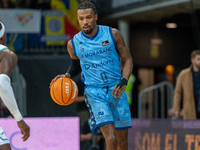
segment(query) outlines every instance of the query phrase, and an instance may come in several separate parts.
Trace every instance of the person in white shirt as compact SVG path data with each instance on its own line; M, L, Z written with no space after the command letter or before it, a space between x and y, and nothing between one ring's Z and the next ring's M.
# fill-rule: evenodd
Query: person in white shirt
M1 21L0 23L0 96L2 100L7 107L11 114L13 115L17 122L17 124L23 136L22 137L23 141L25 141L29 138L30 134L30 127L25 123L21 114L18 108L14 94L13 90L11 86L11 82L10 79L12 71L15 67L17 64L17 59L18 61L17 55L8 49L5 45L6 38L5 27ZM0 126L0 150L11 150L11 147L9 143L8 139L5 134L2 128Z

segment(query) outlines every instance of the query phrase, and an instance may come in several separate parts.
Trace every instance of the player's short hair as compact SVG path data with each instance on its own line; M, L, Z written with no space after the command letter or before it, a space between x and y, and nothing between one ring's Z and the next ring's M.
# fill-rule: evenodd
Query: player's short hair
M192 50L191 57L192 58L193 58L197 55L200 55L200 50L194 50L193 52Z
M96 1L97 0L87 0L84 2L80 3L77 9L77 10L82 9L92 8L94 11L94 13L96 16L97 12L96 8L94 4Z

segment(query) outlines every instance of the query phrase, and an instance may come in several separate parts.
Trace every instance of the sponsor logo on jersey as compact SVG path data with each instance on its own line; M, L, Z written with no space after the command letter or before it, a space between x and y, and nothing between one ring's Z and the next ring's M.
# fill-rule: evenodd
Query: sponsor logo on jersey
M82 47L81 48L81 52L84 52L85 49Z
M103 41L102 44L103 47L109 45L109 41L107 40L105 41Z
M88 57L96 56L94 55L100 55L106 52L107 52L111 51L111 47L108 48L99 50L93 52L87 53L85 55L86 59Z
M102 111L98 112L99 117L100 116L105 114L103 113L105 112Z
M91 68L97 68L102 67L109 64L113 64L114 62L113 58L112 60L102 61L100 63L96 64L92 63L93 64L86 64L84 65L86 70L90 69Z

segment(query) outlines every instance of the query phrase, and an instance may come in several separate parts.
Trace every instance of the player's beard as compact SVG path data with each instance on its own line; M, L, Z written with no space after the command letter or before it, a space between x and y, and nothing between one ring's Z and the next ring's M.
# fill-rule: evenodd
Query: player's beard
M94 28L90 28L92 29L86 31L84 30L82 31L86 34L91 34L93 32Z

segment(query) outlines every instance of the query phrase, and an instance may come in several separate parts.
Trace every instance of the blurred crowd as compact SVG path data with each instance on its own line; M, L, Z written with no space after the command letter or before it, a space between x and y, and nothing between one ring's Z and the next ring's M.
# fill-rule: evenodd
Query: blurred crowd
M20 8L24 9L22 8L38 9L46 10L51 9L50 3L51 5L51 0L0 0L0 8L3 9L7 9L12 8L12 9L16 8Z
M55 8L50 4L57 2L55 1L60 1L58 0L0 0L0 9L6 9L13 8L11 9L18 8L24 9L22 8L30 9L34 9L51 10L55 10ZM84 1L86 0L77 0L79 3Z

